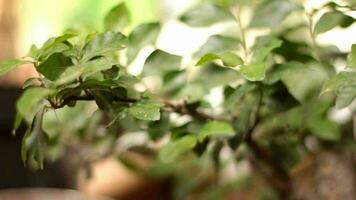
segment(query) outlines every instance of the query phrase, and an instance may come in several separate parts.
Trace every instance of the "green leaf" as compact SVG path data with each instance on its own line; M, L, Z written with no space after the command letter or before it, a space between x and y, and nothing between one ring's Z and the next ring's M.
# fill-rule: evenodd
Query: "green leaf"
M324 140L332 141L336 141L340 139L341 135L341 131L338 124L329 120L319 117L315 117L308 120L307 119L307 124L308 130L309 128L312 133L312 134Z
M207 122L202 128L198 136L198 140L202 142L206 138L215 136L219 137L223 136L224 137L229 136L233 136L234 134L234 130L230 124L226 122L218 121L209 121L211 122Z
M129 12L125 3L120 3L120 4L111 9L107 15L106 16L104 22L105 28L106 30L115 31L123 30L129 23L130 21L130 16Z
M265 1L257 7L253 17L251 21L250 26L255 27L264 27L275 28L282 25L281 24L285 18L290 15L293 11L297 10L300 8L297 4L292 2L293 1L285 0L267 0L269 1Z
M300 102L304 102L313 98L318 98L318 94L321 90L324 83L329 77L327 72L325 68L314 62L304 63L305 67L306 66L304 70L297 70L292 73L285 74L281 79L283 83L287 88L289 93L296 99Z
M307 67L302 63L293 61L292 62L288 62L281 65L277 65L272 72L268 74L264 82L264 83L269 84L273 84L277 82L278 81L282 80L282 78L294 73L298 73L301 72L306 71Z
M29 61L20 60L18 59L13 59L15 60L11 60L5 61L0 63L0 76L1 76L7 73L15 68L20 65L30 63Z
M67 40L76 36L77 35L71 34L64 34L64 35L57 37L50 38L50 39L46 41L42 47L36 51L35 48L36 47L31 47L30 53L29 55L35 59L42 60L46 59L46 58L55 53L63 52L69 48L68 46L63 43L67 41Z
M129 108L129 113L135 117L136 118L142 120L152 121L156 121L160 119L160 104L152 102L138 102L134 104Z
M161 50L155 50L154 52L150 54L150 56L146 59L143 70L143 75L147 76L158 75L162 75L167 72L172 71L178 70L180 68L182 60L182 57L165 52Z
M221 54L214 54L210 53L205 55L198 61L197 66L206 64L206 63L219 59L223 61L224 66L231 67L235 67L243 64L243 61L240 56L237 55L231 52L225 52Z
M89 42L86 44L83 50L83 55L81 61L82 63L88 61L94 57L98 56L102 56L108 53L112 53L119 50L126 48L127 44L127 37L122 34L118 32L106 32L102 34L100 34L95 37Z
M27 160L35 161L35 164L41 169L43 169L43 162L45 158L47 151L48 141L48 137L44 132L42 128L43 116L43 110L39 111L35 118L33 123L33 127L28 130L25 134L22 141L22 151L21 149L22 160L25 165Z
M352 85L354 86L347 86L339 89L337 93L336 106L338 108L343 108L351 104L354 99L355 99L356 95L356 89L355 91L356 85Z
M155 44L162 26L158 23L145 23L147 24L142 24L136 27L131 33L128 38L129 42L129 44L127 52L128 61L129 63L133 61L143 47L150 45L154 45Z
M182 89L182 94L180 97L184 99L188 99L192 102L194 100L198 100L205 96L212 88L220 86L224 86L232 83L239 79L241 79L241 75L234 70L234 69L222 67L213 63L210 63L199 69L195 77L193 77L187 85L187 86Z
M177 71L172 71L165 74L162 81L162 96L165 97L174 99L179 92L182 91L183 87L187 82L187 73L183 70L175 70Z
M230 95L225 97L224 107L226 111L231 112L229 111L234 111L234 106L237 104L241 103L242 97L251 92L256 88L256 86L255 84L247 83L245 84L244 84L235 89L234 90Z
M199 6L189 10L180 17L180 20L185 23L191 26L201 27L205 26L209 26L219 22L221 22L234 19L233 15L230 13L228 9L211 4L203 4Z
M197 63L196 66L200 66L212 61L220 59L220 57L216 54L209 53L207 54L206 54L202 57L200 59Z
M222 53L227 51L236 50L238 49L240 43L238 39L231 37L224 36L220 35L214 35L210 37L209 38L206 43L202 46L198 52L194 54L194 57L201 57L209 53L217 54Z
M237 3L244 4L243 1L247 1L245 0L210 0L215 4L219 6L225 7L229 7L235 5Z
M169 116L170 118L170 114L168 113L162 113L161 118L159 121L155 121L150 123L148 126L148 133L151 139L155 141L162 138L165 134L169 133L171 126Z
M26 55L26 57L30 57L31 58L36 59L39 53L39 50L36 45L32 44L34 45L31 45L30 49Z
M252 64L244 66L243 65L240 69L241 74L243 74L246 79L250 81L260 81L264 80L266 71L267 68L265 63L258 63L256 64Z
M352 103L356 96L356 72L341 72L335 76L327 81L325 83L322 90L320 95L322 95L325 93L329 92L333 92L337 94L336 104L337 108L342 108L347 106Z
M65 70L67 68L73 64L70 58L69 58L65 56L61 53L57 53L53 54L45 61L39 65L37 65L39 66L35 69L43 75L48 79L52 81L55 81Z
M282 41L277 39L272 39L265 44L261 47L258 47L255 51L253 55L252 62L253 63L248 65L240 67L240 71L248 81L260 81L264 80L266 75L267 65L265 61L268 55L275 49L281 46L282 45Z
M267 57L274 49L278 48L282 45L282 41L278 39L272 39L269 41L261 47L258 47L254 52L252 60L252 63L261 63L265 61Z
M22 87L22 89L26 89L26 88L35 86L39 86L41 82L39 81L41 81L40 78L30 78L28 79L24 82L24 83Z
M16 132L17 130L20 126L23 119L23 118L20 114L16 112L15 117L14 123L12 131L13 136L14 135L16 135Z
M319 34L330 30L338 26L342 26L343 22L349 18L351 17L346 15L338 11L329 11L322 16L316 24L314 29L315 33ZM352 18L354 22L356 20Z
M186 135L188 136L185 136L173 141L171 141L160 150L159 154L159 158L162 162L166 163L170 163L174 161L185 153L192 149L196 146L197 142L197 138L195 136L191 135Z
M197 75L187 86L192 85L193 82L200 85L204 88L209 90L210 89L214 87L227 85L237 80L242 77L234 70L234 69L222 67L213 63L209 63L202 68L199 68ZM203 95L206 95L207 90L206 92L205 90ZM196 91L192 90L193 94Z
M37 111L37 107L40 102L53 93L53 91L49 89L40 87L34 87L26 90L25 91L19 99L16 104L16 107L19 114L27 120L27 122L31 122L34 116Z
M356 86L356 72L341 72L329 80L325 83L321 92L321 94L323 94L327 92L334 92L345 87L354 86Z
M347 66L352 68L356 68L356 44L353 44L351 48L351 52L349 54L347 58Z
M30 127L28 128L27 129L22 139L21 146L21 158L24 165L26 166L27 156L27 149L26 140L27 140L31 133L31 129Z
M113 66L118 64L118 62L112 59L104 57L102 57L85 63L78 66L82 67L81 68L83 77L87 77L98 72L106 70L111 69Z
M81 64L70 67L67 68L59 77L55 82L54 84L55 86L62 85L69 83L76 80L77 79L81 76L84 78L88 77L98 72L107 70L112 68L112 66L119 64L115 61L111 59L104 57L102 57L97 59Z

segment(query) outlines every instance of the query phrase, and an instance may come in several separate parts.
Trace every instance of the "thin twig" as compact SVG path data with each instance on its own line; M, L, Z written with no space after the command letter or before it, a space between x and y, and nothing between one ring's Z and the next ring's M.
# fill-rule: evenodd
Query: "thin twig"
M325 66L329 74L332 75L335 73L333 66L332 66L328 63L323 60L321 53L319 50L319 47L317 42L316 39L317 36L314 29L315 26L313 18L313 15L309 13L306 13L306 14L308 21L308 28L311 39L313 52L316 59L321 65Z
M267 181L279 192L281 198L283 199L287 198L291 190L291 183L290 178L286 170L277 163L276 163L268 152L268 151L262 148L254 141L252 136L254 131L259 123L260 119L258 116L259 111L262 105L263 93L259 86L259 94L260 92L258 103L255 110L254 114L254 118L252 124L246 134L245 141L249 146L258 160L262 161L265 164L270 168L272 174L269 177L265 176ZM274 179L269 178L272 176Z
M165 100L160 100L162 101L160 102L164 104L164 110L169 112L173 112L185 115L189 115L193 117L205 120L212 120L229 121L226 117L217 116L203 112L196 109L189 109L186 103L176 103L171 101ZM82 95L80 96L68 96L61 100L62 101L58 104L54 103L53 101L49 99L52 108L57 109L61 108L65 106L74 101L93 101L96 99L91 95ZM119 98L117 97L113 100L117 102L128 103L134 103L139 101L142 99L128 98L130 97L124 98Z
M236 21L238 25L240 31L241 43L244 53L244 61L246 62L248 61L249 53L246 40L245 31L245 30L242 24L241 19L241 9L239 5L236 10L236 14L235 15Z

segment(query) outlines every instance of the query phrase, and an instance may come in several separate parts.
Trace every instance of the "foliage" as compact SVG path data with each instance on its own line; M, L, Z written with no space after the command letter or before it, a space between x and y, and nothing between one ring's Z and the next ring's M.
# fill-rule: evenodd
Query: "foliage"
M144 47L155 46L162 26L158 21L139 25L126 36L115 30L121 30L128 26L130 18L123 3L112 9L105 19L106 32L99 34L89 34L83 38L69 33L50 39L40 48L33 46L24 59L6 61L0 64L0 76L23 63L31 63L40 75L25 82L25 90L17 104L17 116L14 128L19 126L22 118L29 127L23 139L23 162L42 167L44 159L53 148L62 152L70 145L83 144L90 147L100 157L102 151L119 157L123 153L115 151L116 141L136 132L145 132L148 137L148 142L137 146L151 150L152 167L147 173L165 175L192 176L191 169L212 167L219 171L225 167L222 149L229 149L232 153L229 160L234 163L250 159L251 155L268 166L274 175L288 186L288 171L311 150L306 144L307 138L316 138L322 148L332 148L350 140L350 132L342 131L344 125L333 121L328 117L336 102L338 108L349 106L356 96L356 44L352 45L351 53L344 53L333 47L320 45L315 41L318 35L338 27L347 28L356 21L349 13L353 11L352 5L326 4L318 10L304 11L303 5L291 0L254 1L232 0L228 1L210 0L191 8L178 19L192 27L204 27L223 22L234 22L240 33L238 37L228 36L225 31L211 36L201 48L194 54L188 66L182 66L182 57L157 48L146 58L141 75L135 77L128 72L128 67ZM222 90L223 100L212 107L206 96L216 87ZM198 186L199 180L189 180L188 186L181 186L177 195L177 199L190 193ZM290 188L282 187L271 180L266 180L282 198ZM241 12L246 9L255 9L248 25L242 18ZM336 74L335 59L347 63L346 70ZM256 37L249 35L250 30L268 29L267 34ZM162 84L153 91L149 87L153 78ZM164 145L154 148L148 143L163 144L158 141L166 141ZM219 195L225 193L222 186ZM296 20L291 15L298 16ZM232 182L238 182L236 177Z

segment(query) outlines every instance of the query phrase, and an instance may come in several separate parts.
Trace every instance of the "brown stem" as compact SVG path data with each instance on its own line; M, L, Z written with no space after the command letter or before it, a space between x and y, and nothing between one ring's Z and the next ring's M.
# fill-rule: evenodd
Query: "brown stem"
M256 108L254 120L252 124L246 134L245 141L251 149L255 155L256 159L260 161L268 167L271 174L263 172L262 173L267 181L273 188L277 190L281 198L282 199L286 199L290 196L291 188L291 181L289 175L285 169L276 162L274 160L267 150L260 147L256 141L254 141L252 136L254 131L259 123L260 120L258 116L258 113L262 104L262 97L263 93L262 93L261 89L259 90L260 94L259 101ZM261 169L261 167L256 167L257 170Z
M224 117L212 115L199 111L196 109L188 109L186 103L177 103L170 101L164 100L160 101L164 104L164 110L169 112L173 112L185 115L189 115L193 117L205 120L213 120L228 121L228 119ZM66 97L58 104L54 103L50 98L49 101L50 103L52 108L57 109L61 108L70 103L74 101L91 101L95 100L93 96L86 94L88 95L74 96L70 96ZM114 100L118 102L129 103L134 103L138 101L140 101L140 99L130 98L118 98L118 97Z

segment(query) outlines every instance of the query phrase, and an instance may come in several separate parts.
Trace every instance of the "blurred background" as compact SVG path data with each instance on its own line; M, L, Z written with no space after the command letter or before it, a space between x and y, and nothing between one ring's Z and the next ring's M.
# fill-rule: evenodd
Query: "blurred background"
M0 61L25 55L33 43L40 46L50 37L59 35L69 28L81 29L88 32L103 31L103 20L107 12L119 3L125 1L131 16L129 29L140 23L160 21L164 24L157 46L161 49L171 53L183 56L185 60L189 60L189 56L194 52L206 41L208 37L220 31L222 27L231 27L230 23L206 28L191 28L181 23L177 19L180 14L198 2L198 0L74 0L0 0ZM11 132L14 116L16 100L21 93L21 84L28 78L35 75L30 66L22 66L6 76L0 78L0 189L34 187L74 188L72 173L72 169L68 169L67 161L62 159L53 163L47 163L44 171L33 171L23 166L20 154L21 141L23 130L17 136L12 136ZM342 51L349 51L351 43L356 43L356 25L346 31L339 29L334 30L322 35L318 38L319 42L326 44L334 44ZM124 169L120 171L119 163L108 160L99 164L97 169L108 172L102 178L114 178L111 170L115 168L115 172L125 174L121 181L128 185L136 185L140 182L131 174L127 174ZM138 74L145 58L154 50L149 48L140 53L141 59L136 60L130 70L131 74ZM326 1L320 0L304 1L307 7L317 7ZM83 189L96 190L95 184L90 185ZM154 192L153 188L142 186L142 190ZM238 34L237 29L230 34ZM139 198L131 194L133 200ZM161 195L165 189L161 187Z

